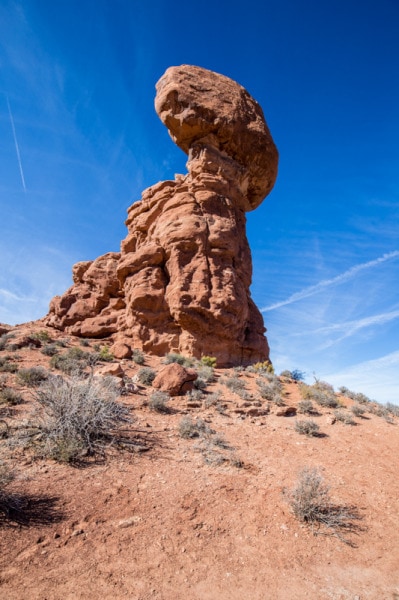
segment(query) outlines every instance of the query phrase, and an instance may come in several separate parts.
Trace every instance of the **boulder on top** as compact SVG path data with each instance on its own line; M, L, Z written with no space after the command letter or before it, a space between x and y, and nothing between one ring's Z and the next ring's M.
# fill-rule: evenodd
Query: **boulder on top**
M187 175L176 175L174 181L161 182L145 190L141 199L128 209L127 234L119 253L111 252L92 261L75 264L73 275L74 285L63 295L53 299L44 323L71 334L92 338L109 338L120 357L129 356L133 347L150 354L163 355L169 351L199 358L203 355L215 356L219 366L245 365L270 359L262 316L250 297L252 274L251 254L246 235L246 211L255 209L271 189L276 177L278 155L260 107L244 88L229 78L195 66L184 65L169 68L157 84L156 109L174 141L188 154Z

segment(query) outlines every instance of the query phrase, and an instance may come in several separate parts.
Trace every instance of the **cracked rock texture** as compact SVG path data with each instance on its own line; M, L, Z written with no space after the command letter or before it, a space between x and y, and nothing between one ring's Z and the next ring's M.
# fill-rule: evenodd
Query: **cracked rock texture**
M183 65L169 68L157 84L156 109L175 143L188 154L188 175L176 175L175 180L158 183L143 192L142 199L129 207L127 221L128 235L121 245L120 253L110 252L93 261L77 263L73 269L73 285L64 295L53 298L45 323L74 335L95 338L109 338L115 349L122 347L127 354L132 347L159 355L174 351L193 356L216 355L219 366L243 365L269 359L269 353L262 316L251 299L249 290L252 274L251 256L245 229L245 212L256 208L271 189L276 178L278 155L260 107L244 88L226 77L198 67Z

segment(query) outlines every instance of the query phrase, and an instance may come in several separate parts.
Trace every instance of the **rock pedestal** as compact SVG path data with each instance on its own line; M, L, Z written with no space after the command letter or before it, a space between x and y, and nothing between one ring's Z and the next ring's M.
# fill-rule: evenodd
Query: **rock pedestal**
M121 253L109 253L91 262L79 262L73 269L73 286L62 296L53 298L45 323L74 335L98 338L109 337L113 343L159 355L173 351L192 356L215 355L219 366L230 366L268 360L269 353L262 316L251 299L249 290L252 273L251 257L245 230L245 212L258 206L272 187L276 178L278 156L260 107L242 87L228 78L198 67L184 65L168 69L157 85L156 109L174 141L188 154L188 174L153 186L143 192L141 201L134 203L128 210L128 235L121 245Z

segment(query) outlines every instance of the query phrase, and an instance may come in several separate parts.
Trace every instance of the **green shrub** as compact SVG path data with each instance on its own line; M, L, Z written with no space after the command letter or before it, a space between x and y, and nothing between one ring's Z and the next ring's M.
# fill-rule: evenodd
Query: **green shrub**
M30 339L31 338L35 340L38 340L43 343L50 343L52 340L49 334L46 330L42 330L42 331L37 332L30 335Z
M201 357L201 364L207 367L216 368L217 362L217 361L216 357L206 356L206 355Z
M295 424L295 431L300 434L310 437L319 435L319 431L320 429L318 424L311 420L297 420Z
M50 363L51 367L61 370L64 373L69 375L74 374L82 374L87 366L94 366L99 359L99 353L91 353L84 351L78 347L72 347L62 354L57 354L52 357Z
M35 392L35 399L38 406L35 425L39 431L38 441L41 454L62 462L72 462L85 455L104 454L106 448L117 441L118 430L121 425L131 422L128 409L116 401L120 393L112 378L95 378L91 377L83 379L75 375L68 379L52 376Z
M150 386L155 378L156 374L155 370L149 367L143 367L138 371L137 376L138 381L144 385L149 386Z
M28 387L38 387L41 383L47 379L49 374L47 370L40 366L22 369L18 371L17 378L20 383Z
M110 350L108 346L103 346L99 352L98 355L98 359L101 361L110 362L114 360L114 357Z
M163 361L166 364L176 363L182 365L186 365L188 361L188 359L182 355L178 353L167 353Z
M169 410L166 404L170 400L170 396L167 392L157 391L152 393L149 399L148 404L149 408L154 411L159 412L168 412Z

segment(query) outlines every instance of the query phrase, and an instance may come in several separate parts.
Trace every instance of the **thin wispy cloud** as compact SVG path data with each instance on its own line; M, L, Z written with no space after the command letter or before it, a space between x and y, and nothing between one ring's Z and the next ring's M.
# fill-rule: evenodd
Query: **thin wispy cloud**
M0 288L0 296L1 296L6 299L17 301L33 301L33 299L23 296L19 296L10 291L3 288Z
M368 327L382 325L398 318L399 318L399 310L388 312L357 320L344 323L331 325L312 332L319 335L323 333L327 334L341 331L345 332L340 337L333 340L330 340L320 346L319 350L328 348L335 345L359 332L361 330Z
M12 129L15 147L20 174L23 188L25 193L26 193L26 187L24 174L22 164L19 147L17 139L15 127L14 120L8 96L7 97L7 103L10 120Z
M337 331L342 331L349 332L349 334L369 326L384 324L394 319L399 318L399 310L387 312L360 319L331 325L325 327L319 328L311 333L329 333Z
M399 257L399 249L391 252L387 253L380 257L371 261L354 266L341 274L333 278L324 280L316 284L303 289L293 294L287 299L262 308L260 312L268 312L284 306L289 305L300 300L310 297L332 286L340 284L350 280L362 271L372 268L385 262Z
M375 359L361 362L333 373L322 374L324 378L335 386L344 385L355 391L360 391L367 394L372 399L376 397L380 402L391 402L399 405L399 388L398 383L399 361L399 351L393 352Z

